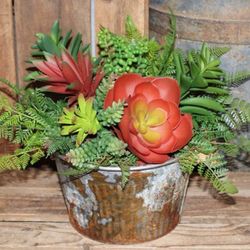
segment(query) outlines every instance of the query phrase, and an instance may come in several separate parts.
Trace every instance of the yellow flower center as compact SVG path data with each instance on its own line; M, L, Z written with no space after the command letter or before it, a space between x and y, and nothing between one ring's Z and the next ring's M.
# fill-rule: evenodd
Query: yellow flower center
M133 111L133 124L135 128L142 136L147 142L151 143L155 143L159 140L161 136L159 132L155 131L158 129L152 129L163 124L166 120L166 113L160 108L156 108L152 110L149 110L148 104L141 100L139 100L134 104Z

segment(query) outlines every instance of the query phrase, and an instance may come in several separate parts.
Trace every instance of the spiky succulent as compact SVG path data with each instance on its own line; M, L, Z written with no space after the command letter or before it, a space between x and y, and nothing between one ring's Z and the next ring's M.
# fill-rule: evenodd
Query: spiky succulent
M83 94L87 98L95 95L95 91L100 82L104 75L100 68L95 74L93 71L93 67L90 56L89 54L83 54L79 52L77 56L77 61L72 57L68 51L63 51L60 59L58 56L45 54L47 60L43 61L32 60L32 63L42 74L39 73L35 78L37 80L44 80L46 85L44 88L45 90L53 92L60 94L66 94L68 97L68 101L69 105L75 103L79 94Z
M95 91L104 75L104 74L100 66L96 67L87 51L88 46L83 46L81 35L78 33L75 37L71 38L71 31L67 32L64 38L61 34L61 29L57 20L53 25L50 34L38 33L36 44L31 47L35 50L32 54L32 58L28 61L38 70L29 73L26 77L26 81L43 81L45 90L60 94L64 94L68 96L68 103L71 105L76 102L78 95L81 93L87 98L95 95Z

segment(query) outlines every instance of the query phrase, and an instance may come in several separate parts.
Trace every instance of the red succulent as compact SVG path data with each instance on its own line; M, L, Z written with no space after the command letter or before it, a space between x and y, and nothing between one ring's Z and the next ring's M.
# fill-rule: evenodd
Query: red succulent
M33 61L34 66L38 68L43 74L38 77L43 78L49 82L48 86L46 86L46 90L57 93L69 95L69 104L74 103L77 99L79 94L82 93L86 99L87 98L93 96L94 96L96 89L104 75L100 68L94 76L92 62L89 54L83 54L79 52L77 56L77 61L72 57L69 52L65 51L62 54L61 58L54 55L46 56L46 61Z
M161 163L169 159L168 154L178 150L188 143L192 136L192 117L187 114L181 115L179 107L180 97L180 89L176 80L171 78L151 77L143 77L137 74L128 73L122 76L117 79L113 88L108 93L105 100L104 108L111 106L114 101L125 100L128 104L124 110L124 114L118 126L115 130L119 138L128 144L129 149L140 159L147 163Z

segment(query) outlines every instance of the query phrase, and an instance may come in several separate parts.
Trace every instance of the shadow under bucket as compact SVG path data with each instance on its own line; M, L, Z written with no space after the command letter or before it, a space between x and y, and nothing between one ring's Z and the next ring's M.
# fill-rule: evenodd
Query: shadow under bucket
M61 174L59 176L60 181L71 224L81 234L95 240L106 243L125 244L139 243L156 239L170 232L180 222L180 216L186 192L189 176L182 174L179 164L176 160L171 160L163 164L132 167L129 182L123 190L120 185L121 177L121 172L119 167L100 167L99 170L82 176L78 178L66 177ZM64 171L68 168L68 164L59 158L56 161L57 168L59 173Z

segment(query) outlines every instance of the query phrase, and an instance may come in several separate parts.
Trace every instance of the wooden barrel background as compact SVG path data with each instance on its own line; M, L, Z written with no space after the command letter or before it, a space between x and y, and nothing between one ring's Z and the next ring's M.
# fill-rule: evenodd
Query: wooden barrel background
M230 46L232 50L222 57L222 66L226 71L250 70L250 0L162 0L150 0L149 21L150 36L154 36L161 42L168 29L168 15L170 7L176 17L177 25L177 39L176 46L185 49L196 48L201 46L202 42L206 42L213 46ZM250 81L234 91L234 94L249 101L250 99Z

